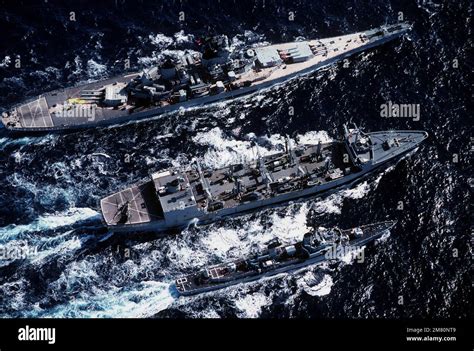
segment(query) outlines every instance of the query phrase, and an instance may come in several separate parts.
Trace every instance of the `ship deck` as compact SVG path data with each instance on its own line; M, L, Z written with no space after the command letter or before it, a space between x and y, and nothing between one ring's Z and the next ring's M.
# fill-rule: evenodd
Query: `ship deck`
M252 193L256 193L262 197L259 199L269 198L283 193L298 190L304 186L301 180L304 176L314 182L324 183L342 176L344 169L353 167L351 163L342 163L345 148L342 143L321 144L321 155L315 160L310 158L317 153L318 145L310 145L295 150L293 160L285 153L280 153L268 156L262 158L266 168L269 179L260 173L257 161L245 166L240 171L234 171L232 166L205 173L205 179L212 201L222 201L224 208L230 208L255 199L245 198ZM187 175L197 203L200 208L205 208L209 201L207 194L202 188L200 179L195 171L189 171ZM281 184L281 188L276 190L270 188L268 183L276 183ZM327 159L330 164L329 174L333 174L333 178L329 178L325 168ZM240 182L241 192L237 193L237 182Z
M101 201L102 212L107 225L128 224L138 224L163 220L163 227L180 226L195 218L210 221L222 215L229 215L287 200L315 187L327 189L331 183L340 184L342 178L354 176L358 172L366 173L391 160L412 150L427 137L427 133L422 131L385 131L371 133L351 135L343 142L338 141L315 145L300 145L294 148L290 147L285 151L262 157L249 163L232 165L216 170L201 170L199 166L192 165L185 171L172 169L153 174L151 180L111 195ZM124 203L129 214L126 221L120 222L118 218L124 208Z
M374 163L382 163L394 157L411 149L425 140L428 136L427 132L413 130L415 131L389 131L366 133L370 136L373 146L373 159ZM384 145L385 140L392 144L392 147L388 150Z
M345 149L343 143L331 142L320 146L318 152L318 145L306 145L296 148L288 153L279 153L262 157L262 162L265 166L265 177L257 165L257 161L244 165L233 165L215 170L204 170L201 177L197 169L193 168L183 172L170 172L166 171L152 176L152 180L124 189L101 200L101 206L104 219L108 225L125 224L138 224L166 219L166 213L182 209L187 206L196 206L203 214L207 213L211 202L222 202L222 208L232 208L247 202L256 201L248 195L257 194L261 199L274 197L287 192L295 191L303 187L302 178L310 179L314 182L324 183L343 176L342 169L351 167L352 163L342 163L342 154ZM172 193L158 194L161 189L166 187L169 183L179 179L184 182L180 191ZM124 205L126 206L127 220L121 222L119 218ZM271 188L270 183L275 184L282 189Z
M16 106L6 117L2 117L2 122L11 130L40 130L79 128L91 125L112 123L133 114L152 110L159 114L161 109L155 105L145 106L123 105L118 108L85 104L77 104L73 106L80 111L62 117L57 113L65 101L72 98L80 99L80 91L98 89L108 84L117 83L127 83L132 79L139 75L139 73L133 73L70 88L59 90L44 94L33 100ZM358 52L382 42L387 37L394 38L404 33L407 29L405 25L391 26L388 32L379 28L368 31L351 34L325 39L286 43L253 48L256 52L267 50L277 52L277 50L290 51L297 46L304 47L304 51L309 51L313 54L304 61L251 70L236 77L235 84L245 86L244 82L250 82L253 88L270 86L272 82L278 83L302 73L309 73L326 62L329 64L351 53ZM93 109L93 114L80 113L81 107ZM192 99L203 102L207 97ZM226 93L231 88L227 86ZM180 107L180 102L175 105Z
M36 98L14 107L7 118L2 118L5 125L9 123L16 128L36 129L38 130L69 126L73 125L79 127L87 124L104 122L124 115L128 115L128 111L109 107L92 106L91 104L77 104L79 113L58 115L56 112L63 108L63 104L69 99L79 99L81 91L99 89L108 84L119 83L126 83L140 74L134 73L132 74L127 74L99 81L68 88L53 91L43 94ZM85 113L89 111L94 111L91 113ZM80 113L81 108L84 113Z
M123 190L101 200L101 207L103 215L107 223L119 222L120 210L124 204L127 206L127 219L120 224L136 224L159 220L163 220L163 210L156 196L156 192L154 187L153 182L149 181Z
M366 32L362 32L329 38L316 40L312 40L304 42L295 42L271 45L260 48L263 49L271 48L276 50L287 51L295 48L296 44L306 43L313 48L314 56L306 61L273 67L263 68L258 72L251 71L241 76L236 82L243 82L247 80L255 81L254 85L264 84L270 81L282 79L286 76L290 76L302 71L308 71L311 67L319 65L325 61L330 62L338 57L350 52L357 50L370 45L378 41L383 38L375 34L380 33L380 27ZM400 30L400 34L405 32L404 26ZM259 48L254 49L259 51Z
M180 293L189 294L193 294L222 288L226 286L238 284L248 277L254 280L266 273L265 271L260 272L255 269L249 269L246 271L230 271L227 269L229 262L205 268L195 273L180 277L175 282L176 287ZM353 245L355 250L359 246L364 246L370 241L378 238L392 228L396 222L392 221L386 221L343 230L336 228L328 229L326 233L332 232L336 234L325 235L324 237L330 240L328 244L335 243L340 243L341 234L350 239L342 245ZM294 265L305 266L300 257L294 257L285 257L276 260L276 264L267 269L268 272L275 271L282 267L287 266L286 271L291 270ZM268 259L268 251L263 251L255 258L251 258L256 261ZM229 281L225 283L214 280L224 278L225 276ZM244 259L237 260L239 261L230 262L240 266ZM296 247L301 246L302 241L290 245ZM307 260L306 264L310 264L311 260ZM314 247L314 251L317 251L317 247ZM208 275L209 279L204 278Z

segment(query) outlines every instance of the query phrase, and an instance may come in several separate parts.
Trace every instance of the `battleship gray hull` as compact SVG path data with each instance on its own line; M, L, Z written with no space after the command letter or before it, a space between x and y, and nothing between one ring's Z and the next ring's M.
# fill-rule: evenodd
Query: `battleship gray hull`
M337 258L336 252L348 247L353 252L360 249L384 235L396 224L392 220L363 226L346 230L340 230L336 228L331 231L327 231L320 233L308 233L301 242L283 247L279 242L270 244L268 250L249 259L243 259L210 267L196 273L179 278L175 281L175 287L182 296L189 296L217 290L238 284L242 284L275 276L279 274L297 271L309 266L318 264ZM318 236L318 243L314 243L314 236Z
M152 174L151 180L140 183L102 199L100 204L105 224L114 232L151 231L164 231L188 226L192 223L207 224L229 216L240 215L254 210L305 197L317 195L356 181L396 160L416 148L428 136L424 131L395 131L368 133L363 133L356 129L347 129L344 141L325 144L299 146L293 149L289 148L286 152L263 157L255 164L230 166L222 169L203 172L198 166L186 171L172 169Z
M156 87L161 87L162 77L156 85L148 73L134 73L75 87L50 92L16 106L2 115L2 122L9 131L21 133L39 133L75 130L99 126L114 125L151 118L163 114L198 106L202 106L255 93L286 82L297 77L309 74L352 55L378 46L402 36L411 28L407 24L390 25L363 32L332 38L302 42L285 43L250 49L255 58L246 60L247 66L236 75L234 71L227 71L232 74L231 78L204 79L204 84L196 74L199 84L190 85L188 76L183 84L177 84L167 90L168 94L156 92ZM199 68L202 72L203 59L199 57ZM141 90L135 87L131 88L131 83L137 83ZM165 83L176 82L171 77ZM278 53L279 57L270 56L274 52ZM138 95L142 100L132 98ZM165 69L163 75L167 74Z

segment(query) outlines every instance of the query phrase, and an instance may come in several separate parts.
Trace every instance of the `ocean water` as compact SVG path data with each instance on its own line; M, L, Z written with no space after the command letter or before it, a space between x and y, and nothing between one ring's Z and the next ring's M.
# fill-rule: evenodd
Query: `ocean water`
M42 92L123 72L125 59L130 58L131 70L152 66L162 55L193 48L193 40L207 33L227 34L235 47L257 41L279 42L303 38L325 37L362 30L396 21L401 11L414 30L406 37L349 59L349 67L339 64L260 94L212 106L187 110L184 115L170 114L139 123L67 134L14 138L0 129L0 245L5 249L34 248L34 256L0 261L0 317L269 317L339 318L472 317L470 206L472 200L470 155L472 128L468 109L471 105L469 48L472 35L471 23L472 5L469 1L222 1L116 2L107 3L81 2L70 6L39 2L26 6L5 4L0 15L3 39L0 45L0 105L3 109ZM191 226L179 234L161 238L153 235L112 236L101 227L98 199L141 178L164 167L182 165L199 156L208 168L255 158L251 145L254 139L263 155L281 149L284 134L308 143L335 138L342 122L354 121L367 130L398 129L424 129L431 135L420 147L397 164L346 189L317 198L311 198L204 226ZM389 219L399 221L390 234L366 249L363 264L349 259L189 298L178 297L172 280L201 266L230 260L262 249L267 241L275 237L288 244L299 239L312 227L337 225L343 228ZM420 104L420 120L380 117L380 105L388 101ZM295 12L295 21L288 21L289 11ZM290 106L295 108L295 115L287 114ZM178 21L180 10L187 20ZM68 20L73 10L77 21ZM18 57L22 68L13 67ZM403 200L404 210L396 209Z

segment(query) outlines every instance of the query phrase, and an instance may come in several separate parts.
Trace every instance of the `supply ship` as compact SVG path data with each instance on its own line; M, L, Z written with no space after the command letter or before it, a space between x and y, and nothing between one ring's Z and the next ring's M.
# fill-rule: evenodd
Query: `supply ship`
M226 36L214 36L197 41L198 51L187 50L182 56L169 56L157 65L142 72L127 74L104 80L46 93L17 105L2 114L2 121L7 130L23 133L45 132L75 130L104 125L118 125L122 123L153 117L165 113L196 106L200 106L253 93L287 81L298 76L305 75L352 55L385 43L401 36L410 30L410 26L404 23L382 26L366 31L324 39L292 42L280 44L243 46L237 50L232 49Z
M337 228L328 229L320 228L304 235L303 240L294 244L283 246L278 239L271 240L265 251L251 257L239 259L232 262L216 265L179 278L175 282L175 287L181 295L188 296L215 290L238 284L252 281L286 272L297 270L307 266L321 263L330 260L337 259L341 253L353 253L361 249L367 244L379 238L386 233L396 224L392 221L387 221L344 230Z
M284 151L257 158L254 162L235 164L217 170L202 169L199 160L186 166L186 169L170 168L151 174L150 178L104 198L100 200L100 206L105 224L112 232L159 231L186 227L191 223L207 224L225 217L244 213L264 207L321 193L354 182L387 164L398 159L417 147L428 135L423 131L388 131L365 133L355 125L343 125L343 140L307 145L294 145L287 137Z

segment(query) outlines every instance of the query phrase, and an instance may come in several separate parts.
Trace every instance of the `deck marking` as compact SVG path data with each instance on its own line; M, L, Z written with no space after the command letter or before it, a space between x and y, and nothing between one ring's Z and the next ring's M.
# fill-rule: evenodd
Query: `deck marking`
M136 205L136 211L142 214L147 215L149 216L147 217L153 216L150 212L147 206L144 198L142 198L143 200L143 204L145 205L146 211L142 211L138 209L138 205L137 207ZM136 198L136 197L140 195L141 197L141 191L140 187L137 187L138 191L138 193L134 196L133 197L132 200L136 202L134 203L137 205ZM159 218L160 217L156 216L155 217ZM132 191L129 189L128 189L128 190ZM131 194L133 195L133 193Z
M124 191L128 191L130 192L132 197L130 201L130 202L134 204L134 210L137 212L141 223L143 223L143 219L141 214L139 210L138 209L138 205L136 200L136 196L140 194L140 192L139 192L135 195L134 196L133 191L129 188Z
M34 128L52 127L54 124L48 110L48 106L45 98L43 97L38 99L20 106L16 109L21 116L21 122L25 127ZM39 124L42 122L43 125ZM36 122L39 121L39 123Z
M35 102L31 102L28 106L30 111L30 115L32 116L32 120L34 121L35 127L41 127L40 122L42 121L44 122L42 118L42 114L38 113L38 112L37 106L33 103ZM41 110L39 111L40 113L41 111ZM38 124L37 122L38 119ZM44 123L43 124L44 126Z

